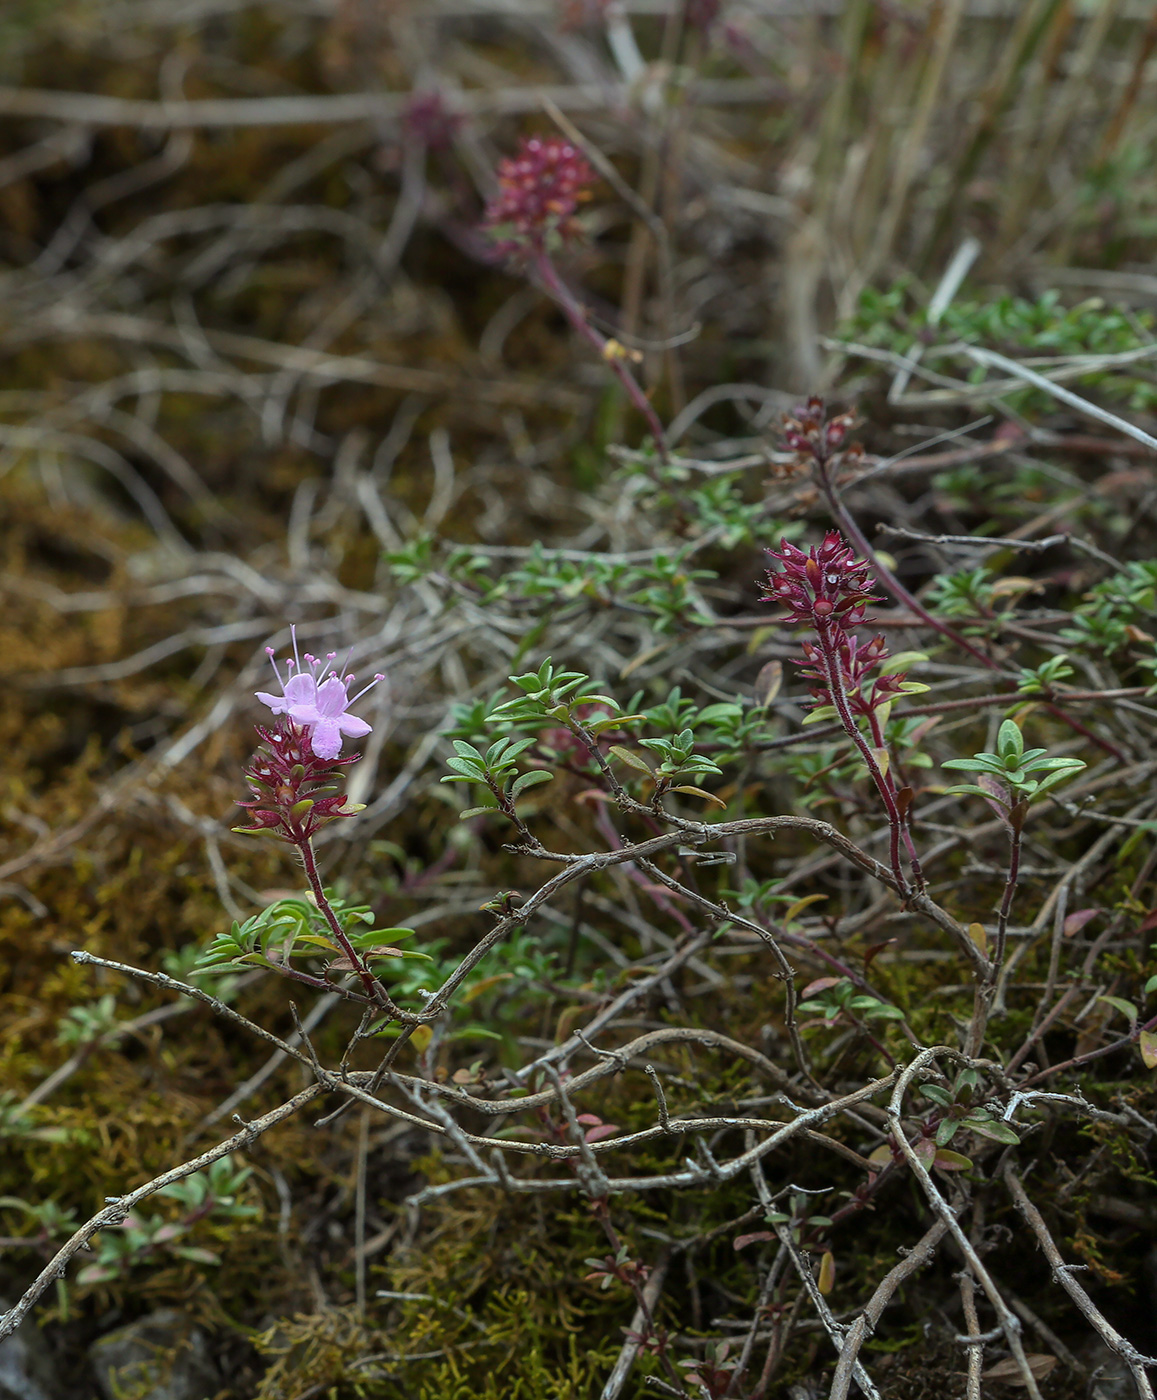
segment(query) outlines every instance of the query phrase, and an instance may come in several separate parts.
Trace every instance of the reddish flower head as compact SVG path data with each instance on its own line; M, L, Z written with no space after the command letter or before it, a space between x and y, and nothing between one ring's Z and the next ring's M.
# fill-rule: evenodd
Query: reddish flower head
M777 602L787 608L793 623L823 632L833 625L844 631L863 622L867 604L880 600L870 591L874 581L865 560L856 560L854 550L846 544L838 531L828 531L821 545L813 547L806 553L782 539L780 552L766 551L783 565L782 571L769 571L766 577L767 592L761 601Z
M855 415L850 412L839 415L829 420L826 415L826 407L822 399L814 395L806 401L795 406L791 414L784 417L784 439L788 447L806 458L813 458L817 464L824 464L834 455L843 449L849 432L855 421Z
M590 187L595 177L591 166L577 148L562 139L525 138L516 156L501 161L498 170L499 192L487 207L483 223L507 251L542 245L549 235L572 237L578 227L573 219L579 205L590 197Z
M402 119L405 129L431 151L443 150L451 145L464 120L461 114L455 113L448 108L441 94L435 90L412 93Z
M264 742L253 756L245 774L253 799L237 803L248 811L251 826L237 829L249 834L268 834L298 847L311 838L322 826L339 817L355 815L362 807L348 802L344 793L337 791L343 779L342 769L356 761L358 754L333 759L319 758L312 745L310 731L287 717L276 730L257 725L257 732Z

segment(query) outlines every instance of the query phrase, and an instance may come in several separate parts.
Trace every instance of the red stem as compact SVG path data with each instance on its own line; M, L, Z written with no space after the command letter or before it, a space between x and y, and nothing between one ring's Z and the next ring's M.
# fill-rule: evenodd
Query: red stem
M925 883L921 866L909 826L907 811L900 814L901 826L901 833L909 858L915 884L920 889L924 889ZM869 711L869 722L876 747L885 748L885 739L875 709ZM890 770L884 775L894 796L898 796L895 783Z
M325 919L333 935L359 978L368 997L376 1003L382 1004L381 989L370 971L347 937L327 898L320 878L310 840L306 838L299 843L298 848L317 907Z
M1138 1042L1142 1034L1157 1030L1157 1014L1144 1023L1138 1023L1128 1036L1123 1037L1109 1044L1049 1067L1038 1072L1022 1082L1020 1088L1026 1088L1060 1071L1083 1065L1127 1047Z
M589 323L585 309L559 276L544 247L539 246L534 250L533 265L547 291L564 312L574 328L588 341L620 381L631 400L647 420L661 460L666 464L668 457L665 434L660 421L649 399L630 371L616 355L607 353L609 342Z
M845 732L859 750L884 804L890 825L890 863L901 897L906 900L912 891L902 869L900 858L900 836L902 821L893 793L881 770L871 747L860 732L845 697L837 648L831 636L830 623L824 619L816 619L816 629L828 692Z

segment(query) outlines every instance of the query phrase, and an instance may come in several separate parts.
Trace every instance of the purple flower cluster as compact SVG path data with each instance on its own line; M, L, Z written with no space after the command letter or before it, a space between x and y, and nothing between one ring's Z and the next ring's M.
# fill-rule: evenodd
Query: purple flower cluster
M884 637L878 633L865 644L855 634L843 633L836 641L838 667L848 704L854 714L867 717L873 715L879 707L905 692L907 673L902 671L872 678L872 672L890 657ZM810 665L801 674L819 683L810 691L818 705L834 705L825 670L823 655L819 647L805 640L802 649Z
M550 235L568 238L578 230L574 217L580 203L590 198L590 189L595 177L590 164L577 148L561 138L524 138L516 155L500 161L497 173L499 192L487 207L483 223L505 251L542 248Z
M842 450L855 420L855 414L848 412L827 420L825 402L815 395L798 405L784 419L784 440L792 450L822 466L836 453Z
M767 573L765 601L775 601L787 608L793 624L808 627L817 634L817 642L806 640L801 645L808 665L802 674L818 683L811 692L818 705L836 705L831 692L831 675L838 675L843 695L854 715L871 716L877 708L904 692L906 672L876 677L868 687L873 673L890 655L884 636L877 634L866 642L849 630L865 621L866 606L881 599L870 591L874 581L866 561L859 559L837 531L829 531L821 544L805 552L783 540L780 552L767 551L783 568Z
M765 581L768 592L761 601L778 602L789 610L791 623L819 630L834 627L844 630L863 621L867 605L880 599L870 591L874 581L866 561L856 559L854 550L846 544L838 531L829 531L821 544L805 552L785 540L781 541L781 552L766 551L783 566L780 572L769 571Z
M911 889L901 864L900 843L906 844L916 887L923 887L919 866L907 829L907 816L912 796L910 788L898 789L891 773L884 731L891 703L898 695L926 690L925 686L909 681L903 670L885 676L878 673L890 654L882 634L865 642L851 630L865 620L867 606L880 598L871 592L874 580L866 560L859 559L838 531L828 531L822 543L805 552L784 540L779 551L767 551L782 567L767 573L764 600L785 606L792 624L810 629L815 638L803 641L805 676L816 683L811 692L818 707L829 707L862 757L886 809L892 830L891 861L897 888L905 897ZM796 424L804 441L810 431L829 432L833 424L822 424L822 404L818 422ZM859 720L866 720L868 735L861 733Z
M870 718L875 744L884 743L876 721L876 711L902 693L915 689L903 672L872 676L890 655L884 636L877 634L866 643L850 629L865 621L866 606L881 599L870 591L874 581L866 561L859 559L837 531L828 531L822 543L806 552L784 540L779 551L767 551L783 568L767 573L765 601L779 603L787 609L791 623L812 629L817 641L806 640L801 644L806 660L803 676L818 683L811 691L817 705L841 708L846 704L852 714Z
M411 134L430 151L446 150L453 142L464 121L463 115L452 111L441 94L435 90L414 92L411 96L404 113L403 124L407 133Z

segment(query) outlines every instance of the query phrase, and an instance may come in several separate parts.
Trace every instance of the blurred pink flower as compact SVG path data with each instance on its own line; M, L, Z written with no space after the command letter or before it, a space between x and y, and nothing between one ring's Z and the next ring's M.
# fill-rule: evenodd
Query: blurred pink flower
M531 137L523 140L517 154L500 162L497 173L499 192L487 205L483 226L494 235L504 250L511 251L530 245L540 248L549 234L565 238L573 235L577 228L573 217L580 203L588 199L595 176L590 164L576 147L563 139Z

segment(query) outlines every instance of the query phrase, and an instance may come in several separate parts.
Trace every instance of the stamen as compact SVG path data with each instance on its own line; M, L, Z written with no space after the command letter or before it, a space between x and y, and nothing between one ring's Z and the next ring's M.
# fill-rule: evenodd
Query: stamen
M373 680L354 696L347 700L347 707L355 703L359 698L370 690L385 678L384 674L379 673L374 676ZM353 679L352 674L347 680L346 685Z
M266 653L269 658L272 665L278 682L284 691L287 682L283 680L277 663L275 651L270 645L265 648ZM288 665L292 666L291 661Z

